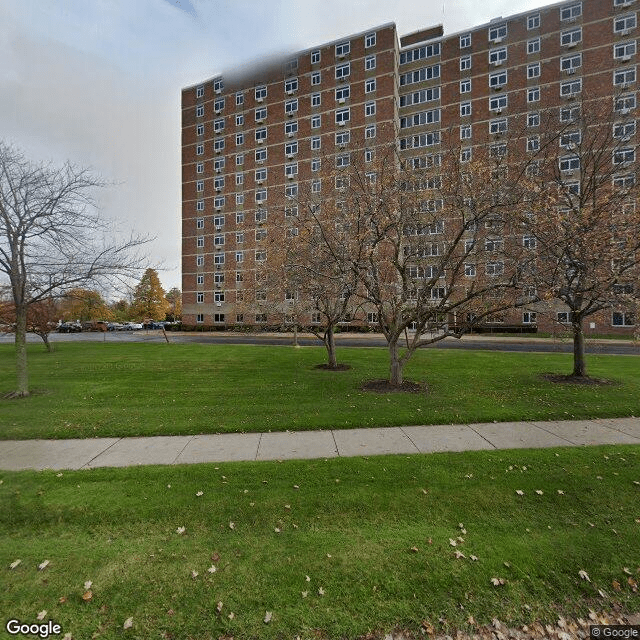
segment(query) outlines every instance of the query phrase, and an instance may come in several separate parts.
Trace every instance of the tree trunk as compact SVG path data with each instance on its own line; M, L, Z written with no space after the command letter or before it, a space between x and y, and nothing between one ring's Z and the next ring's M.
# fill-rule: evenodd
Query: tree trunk
M399 353L398 337L389 341L390 369L390 376L389 380L392 385L397 386L401 386L403 382L403 365L400 360Z
M327 329L324 340L325 345L327 350L328 362L328 366L331 368L337 368L337 363L335 343L335 338L332 324Z
M44 343L47 350L47 352L51 353L52 352L52 348L51 344L49 340L49 335L47 332L43 332L38 334L40 336Z
M293 329L293 346L299 346L298 343L298 330L297 323L295 323Z
M572 322L573 338L573 353L574 357L573 376L582 377L586 376L585 351L585 340L582 319L580 318L573 318Z
M15 344L16 350L16 367L17 387L15 391L12 395L15 397L24 397L29 396L26 339L27 309L26 305L16 305L16 312Z

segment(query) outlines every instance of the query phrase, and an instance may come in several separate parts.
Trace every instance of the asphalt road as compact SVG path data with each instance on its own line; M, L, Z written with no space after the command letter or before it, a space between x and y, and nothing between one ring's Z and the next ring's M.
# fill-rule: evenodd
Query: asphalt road
M506 338L475 335L459 339L447 338L424 348L451 349L469 349L523 352L543 352L572 353L572 341L568 338L558 339L515 336ZM168 332L168 337L171 343L229 344L281 345L292 345L293 335L268 333L246 334L229 332L211 333L196 333ZM66 334L54 333L50 334L50 342L57 342L165 342L162 331L136 331L99 333L101 332L86 332L74 334ZM588 354L640 355L640 343L629 340L587 340L586 350ZM350 347L386 347L386 342L381 334L360 334L344 333L335 335L337 348ZM301 334L297 342L302 346L318 346L322 343L316 338L307 334ZM0 334L0 343L13 343L13 334ZM38 336L30 334L27 339L31 343L42 342Z

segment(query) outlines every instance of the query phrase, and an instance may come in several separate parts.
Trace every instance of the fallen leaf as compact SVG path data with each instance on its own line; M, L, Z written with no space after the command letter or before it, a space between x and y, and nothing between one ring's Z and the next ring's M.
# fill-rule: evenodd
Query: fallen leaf
M235 523L233 522L229 522L229 528L233 530L235 529Z
M628 567L623 567L623 572L628 575L632 575L632 573L629 569Z
M612 580L612 585L615 591L621 591L621 587L620 583L616 580Z
M285 504L284 507L285 510L289 510L290 511L291 509L291 505L287 504Z
M169 609L166 614L171 616L175 614L174 610L173 609Z
M308 594L308 591L302 591L301 594L302 594L302 598L307 598Z
M215 562L219 562L220 558L220 556L218 552L214 552L212 556L211 555L211 559L215 564Z
M37 619L41 621L46 617L47 613L47 612L45 609L37 614Z
M82 599L86 602L90 601L93 597L93 594L91 590L87 590L82 596Z
M411 548L411 551L415 553L418 553L419 551L418 547L415 546Z
M454 553L456 558L458 559L462 558L466 558L466 557L461 551L457 550Z
M92 581L88 580L90 581L85 581L84 585L84 589L87 590L89 590L92 586Z
M457 541L452 539L449 539L449 542L450 546L457 546Z
M223 607L223 602L221 601L220 600L217 604L216 608L219 614L222 611Z
M325 595L325 592L323 588L321 586L318 590L318 594L321 596Z
M234 612L230 612L230 615L229 613L228 618L229 620L233 620L235 617L235 616Z
M271 621L272 617L272 612L268 611L266 611L264 619L264 623L267 624Z
M491 578L491 582L493 585L494 586L500 586L505 584L505 579L496 577L492 577L494 578Z
M516 494L521 496L525 494L524 493L522 490L516 490Z
M475 625L476 623L476 622L472 615L470 615L467 620L468 624Z
M598 591L599 595L603 598L607 598L608 597L606 593L603 590L599 589Z
M217 571L217 567L216 569L215 565L213 565L206 570L210 573L215 573Z
M535 490L535 493L539 495L543 495L543 491L538 489L539 490Z
M126 619L123 625L123 629L126 630L132 628L133 624L133 619L134 618L130 617Z
M44 570L49 564L49 560L46 560L44 561L38 565L38 570Z
M306 582L310 582L311 580L310 576L306 575L305 576L305 580Z
M203 495L203 491L198 491L196 494L197 497L201 497Z
M21 560L20 559L16 559L15 561L10 564L10 569L12 570L16 568L17 566L21 564Z
M558 488L557 493L560 495L564 495L564 491L559 489Z
M199 575L197 571L193 570L191 572L191 576L194 580Z
M578 573L579 577L588 582L592 582L591 581L588 575L584 570L580 570Z
M62 640L73 640L72 634L69 632L68 632L63 636Z
M182 535L185 533L186 529L185 527L179 527L176 529L176 533L180 534L178 535Z
M478 559L477 556L473 555L470 555L470 560L475 561L479 560Z
M65 596L63 596L59 598L59 604L63 604L66 603L67 599Z
M635 594L638 590L638 586L636 580L635 581L632 577L628 577L630 578L627 578L627 582Z
M281 533L281 529L277 527L275 527L274 530L277 533Z

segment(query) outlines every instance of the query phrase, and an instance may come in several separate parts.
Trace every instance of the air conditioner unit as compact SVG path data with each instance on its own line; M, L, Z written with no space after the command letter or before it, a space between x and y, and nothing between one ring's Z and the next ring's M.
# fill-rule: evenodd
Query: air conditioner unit
M216 270L220 270L222 269L222 265L218 264L215 265Z
M294 133L293 132L289 132L287 135L287 137L291 138L294 137Z
M218 302L216 304L217 307L221 307L222 305L222 303Z
M291 174L289 176L288 174L288 179L291 180L293 180L295 176L296 175Z
M287 158L289 159L293 159L294 157L294 155L292 154L287 154Z
M218 154L222 153L221 152L221 151L220 149L216 149L215 153Z
M492 61L491 64L492 65L497 67L502 65L502 61L500 60L494 60L496 61Z
M575 73L575 69L573 68L569 68L567 69L566 70L566 75L574 75Z
M292 95L294 94L294 90L287 90L286 93L288 95Z
M338 60L339 59L345 59L346 55L347 54L340 54L336 56Z
M216 109L215 112L215 114L219 114L221 113L221 109Z
M215 172L219 174L220 172L221 174L221 170L220 168L216 168L215 171Z
M620 112L621 114L626 115L628 114L630 110L628 108L624 108L620 110Z
M622 30L624 31L619 32L619 35L624 36L626 36L630 34L630 30L628 29Z
M493 90L496 91L500 91L502 89L502 85L495 85L494 87L493 85Z
M257 118L256 121L256 123L262 123L264 122L264 118Z
M495 112L496 114L500 114L502 113L502 109L500 108L496 109Z
M263 184L264 181L261 179L259 180L257 180L257 184L261 184L259 185Z
M572 49L576 47L577 46L577 42L576 42L571 41L566 45L568 49Z
M221 288L221 284L220 283L216 283L216 289L220 289Z
M339 123L338 121L338 126L345 126L346 124L346 122L344 121L340 121Z
M217 193L221 192L222 188L223 187L218 186L216 187L215 188L216 192L219 192Z
M498 38L494 38L491 42L495 44L500 44L503 40L505 38L501 37L496 37Z
M338 101L339 104L344 104L345 102L345 98L339 98Z
M619 59L621 63L622 62L628 62L631 60L631 56L629 55L625 55Z
M222 229L222 227L220 226L216 226L215 229L217 231L221 231Z
M629 136L623 136L625 137L621 138L621 141L625 142L629 142L631 137Z
M222 210L222 207L218 206L214 208L216 209L215 210L219 212L220 211Z
M257 142L258 144L262 144L264 143L264 139L262 138L258 139Z
M288 117L291 117L295 115L295 111L289 111L287 114Z
M216 251L220 251L222 247L220 245L216 245L215 247Z
M264 98L260 97L258 98L256 98L256 102L261 103L264 101Z

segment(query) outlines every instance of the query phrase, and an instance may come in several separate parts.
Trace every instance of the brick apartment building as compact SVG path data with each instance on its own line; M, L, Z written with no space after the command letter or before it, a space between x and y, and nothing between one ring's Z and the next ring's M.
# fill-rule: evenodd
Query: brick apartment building
M265 307L254 313L245 301L255 294L255 276L262 260L269 259L263 247L266 234L295 234L295 199L298 189L318 181L322 174L321 157L339 153L346 146L361 153L395 142L404 158L427 158L438 152L439 135L444 129L459 130L463 152L507 127L510 119L525 119L534 139L542 111L564 105L579 95L614 98L626 115L636 109L637 11L636 0L579 0L550 5L445 36L441 25L400 37L393 22L291 55L283 64L255 70L253 77L217 76L182 91L182 225L183 321L185 325L227 326L276 323ZM608 333L633 330L634 317L627 309L612 309L590 319L586 332ZM514 310L505 321L510 324L549 326L567 315L560 306L545 318L533 308ZM629 148L635 156L635 120L631 121Z

